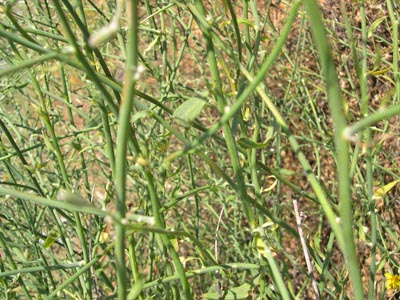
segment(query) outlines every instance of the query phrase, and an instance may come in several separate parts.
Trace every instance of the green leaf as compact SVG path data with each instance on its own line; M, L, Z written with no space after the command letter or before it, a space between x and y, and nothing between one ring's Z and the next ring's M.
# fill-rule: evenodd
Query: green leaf
M45 249L46 248L49 248L60 236L60 235L59 231L55 228L51 229L43 245Z
M325 254L322 250L320 246L321 240L320 232L317 232L314 236L312 240L311 241L310 245L311 249L313 249L316 254L323 260L325 260Z
M257 143L247 138L241 138L237 141L240 146L245 149L257 149L264 148L266 145L266 143Z
M367 33L368 37L369 38L370 38L375 30L387 17L388 16L384 16L382 17L377 19L372 23L368 29Z
M247 283L243 284L243 285L226 290L221 291L222 297L225 300L232 300L245 299L249 296L251 288L251 285ZM209 292L203 295L203 299L219 299L219 296L217 291L215 291L215 287L214 286Z
M254 22L248 19L244 18L237 18L238 23L241 24L245 24L249 26L254 27Z
M90 206L90 203L86 200L79 194L76 192L72 192L68 190L61 189L57 194L57 200L65 202L79 206Z
M132 116L131 122L136 122L140 119L142 119L148 117L150 113L150 110L142 110L136 113Z
M190 126L191 124L199 114L200 114L205 103L202 99L196 98L190 98L180 105L175 111L173 115L178 121L181 125L185 126Z

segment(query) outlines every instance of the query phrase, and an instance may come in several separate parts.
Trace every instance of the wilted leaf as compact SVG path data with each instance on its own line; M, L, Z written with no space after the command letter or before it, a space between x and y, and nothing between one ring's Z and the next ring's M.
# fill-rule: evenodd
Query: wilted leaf
M386 68L382 69L375 69L371 71L368 71L367 74L370 75L377 76L382 75L388 72L391 68Z
M272 184L265 188L262 188L260 192L263 193L268 192L274 189L278 182L278 181L274 175L270 175L265 179L273 179L273 180Z
M388 192L400 182L400 180L395 180L377 189L376 190L373 195L373 199L375 200L379 200L383 198Z

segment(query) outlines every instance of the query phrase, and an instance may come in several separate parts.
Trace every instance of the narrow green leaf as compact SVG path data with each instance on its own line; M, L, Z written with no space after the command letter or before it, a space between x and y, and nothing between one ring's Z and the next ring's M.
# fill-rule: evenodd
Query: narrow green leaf
M388 16L384 16L382 17L377 19L372 23L368 29L368 33L367 34L368 38L370 38L375 30L387 17Z
M237 19L239 24L245 24L249 26L254 27L254 22L246 18L239 18Z
M241 138L237 141L239 145L245 149L260 149L265 147L266 145L266 143L257 143L247 138Z

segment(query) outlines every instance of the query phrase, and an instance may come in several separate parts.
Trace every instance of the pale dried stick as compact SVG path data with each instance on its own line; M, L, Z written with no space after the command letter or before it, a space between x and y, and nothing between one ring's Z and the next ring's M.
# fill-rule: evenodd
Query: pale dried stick
M311 263L309 254L306 242L304 236L302 228L301 219L298 209L297 200L294 199L292 200L293 204L296 221L297 228L299 235L302 248L306 263L308 272L311 280L312 285L315 295L315 299L320 299L317 283L313 275L313 268ZM288 193L288 200L292 199L291 198L291 193Z
M222 215L224 208L222 208L220 213L219 217L215 234L214 250L215 258L215 259L218 264L218 235L220 223L221 223ZM222 299L222 295L220 277L219 271L218 268L215 272L216 280L216 288L218 295L218 300L220 300Z

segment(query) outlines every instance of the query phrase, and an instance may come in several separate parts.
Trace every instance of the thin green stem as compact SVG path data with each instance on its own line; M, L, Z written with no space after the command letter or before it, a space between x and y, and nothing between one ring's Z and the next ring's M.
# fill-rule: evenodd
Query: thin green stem
M342 231L337 221L337 217L328 200L325 193L320 184L317 178L313 172L313 170L306 156L301 149L300 145L295 136L291 132L287 124L277 108L272 102L270 98L266 94L261 83L256 89L261 98L265 103L268 108L280 126L287 137L292 148L294 153L296 154L301 165L304 171L305 175L313 190L321 206L324 211L329 223L336 235L339 245L343 246L346 243L342 236ZM250 82L252 78L243 68L242 71Z
M368 297L369 300L375 299L375 285L376 261L377 228L375 201L373 198L373 174L372 155L372 151L370 147L367 147L366 152L365 166L366 170L366 192L369 203L369 210L371 226L371 253L369 278ZM361 27L362 39L362 53L361 68L358 73L357 72L360 85L360 93L361 97L360 102L360 110L362 116L367 116L369 113L369 106L367 86L367 75L368 69L367 62L367 27L364 0L360 0ZM371 141L371 131L369 127L364 129L363 136L360 134L360 140L364 139L365 144L369 145ZM357 144L357 149L359 149L361 145Z
M184 150L178 151L172 154L168 158L168 160L172 160L185 154L202 144L207 139L215 134L222 126L233 118L238 112L242 106L249 98L250 94L254 92L255 88L264 80L267 73L270 68L279 55L288 35L289 35L293 22L297 15L297 10L301 2L302 1L298 0L293 2L288 14L288 18L276 42L274 47L268 55L266 55L261 66L259 71L249 84L238 97L234 103L230 106L229 110L225 110L219 121L214 124L189 146L186 146Z
M399 18L399 13L398 11L399 7L399 3L395 1L391 0L386 0L387 8L391 23L392 35L392 50L391 52L393 56L392 59L392 68L396 93L395 94L396 97L394 103L398 103L400 100L400 83L399 60L399 23L400 25Z
M248 196L242 170L240 165L236 143L234 139L233 134L227 121L222 126L226 142L229 155L234 172L237 181L240 199L241 199L245 214L248 219L251 228L255 227L255 220L254 215L248 202ZM222 91L222 87L217 63L217 59L214 47L211 31L208 26L203 26L204 24L199 22L198 24L202 31L206 42L207 56L208 63L210 68L213 92L219 111L222 115L229 107ZM204 19L205 17L205 10L201 1L195 1L197 9L201 14ZM198 18L194 17L197 21Z
M192 270L187 272L186 275L188 278L193 277L197 275L204 274L210 274L215 273L216 270L225 270L229 271L230 269L237 270L243 269L246 270L256 270L260 269L258 264L243 263L230 263L228 264L220 265L204 267L198 270ZM179 276L178 275L174 275L172 276L166 277L149 282L145 284L144 284L143 288L148 288L156 286L161 284L162 283L167 283L173 281L179 280Z
M398 104L387 108L379 110L376 112L364 117L357 122L352 125L350 125L344 130L343 135L347 140L351 141L355 140L355 136L354 135L358 132L375 124L378 122L396 115L400 114L400 104Z
M342 227L341 233L343 234L343 243L339 244L344 255L346 264L350 275L355 300L360 300L364 299L360 268L358 258L356 253L354 236L353 231L353 218L351 194L350 188L349 165L349 145L343 134L346 127L346 120L343 107L343 100L341 96L337 77L324 26L316 1L312 0L305 0L307 11L311 21L311 26L319 56L323 74L325 79L326 88L329 105L334 125L334 131L337 161L338 183L339 192L338 192L340 216Z
M103 82L99 79L99 75L95 71L91 65L90 65L85 56L82 52L78 43L78 39L74 36L73 32L61 7L59 0L53 0L54 6L58 16L61 24L65 32L70 45L72 45L73 53L78 60L90 79L91 79L99 90L102 96L106 99L107 103L110 107L111 111L116 115L118 115L118 110L116 105L112 97L105 87L104 88ZM43 51L42 47L34 47L41 51Z
M111 216L109 212L99 209L89 204L75 202L66 200L66 201L51 200L40 196L36 196L31 193L27 193L23 192L13 189L2 187L0 185L0 194L5 195L12 196L16 198L22 199L37 204L51 207L56 208L63 210L68 210L82 213L86 213L99 216Z
M6 241L4 239L3 234L0 230L0 246L5 255L5 257L13 271L17 271L18 269L16 264L13 258L14 257L11 253ZM31 298L27 288L27 287L23 279L23 278L18 276L17 280L19 285L20 288L21 286L22 291L26 298L27 299Z
M23 154L23 151L21 151L18 145L14 139L11 133L8 129L6 125L0 117L0 127L5 135L8 139L18 158L21 162L23 166L25 166L28 173L34 189L40 194L44 197L44 193L40 185L40 184L34 175L33 172L30 171L29 164L25 158Z
M242 41L240 32L239 28L236 14L231 0L223 0L223 1L228 8L231 15L232 20L235 33L236 37L237 49L239 63L240 62L242 61ZM238 70L237 70L238 72L240 71Z
M162 235L160 239L157 238L160 245L160 249L165 247L169 253L172 259L172 262L175 268L183 288L185 295L186 299L192 299L191 290L183 267L180 261L179 256L168 237L166 235ZM154 179L148 168L144 173L147 182L147 186L152 206L153 213L156 227L162 231L165 227L165 222L161 213L160 214L161 208L160 203L156 194L156 190L154 184Z
M49 60L56 58L58 54L54 52L52 52L40 56L35 58L31 58L16 65L11 66L7 68L2 68L0 71L0 77L5 76L18 71L25 69L27 69L37 64L43 63Z
M45 300L52 300L64 289L73 282L79 278L85 273L89 272L91 267L97 263L106 254L111 250L114 245L115 244L111 243L103 250L103 252L98 255L79 269L70 277L61 284L46 297Z

